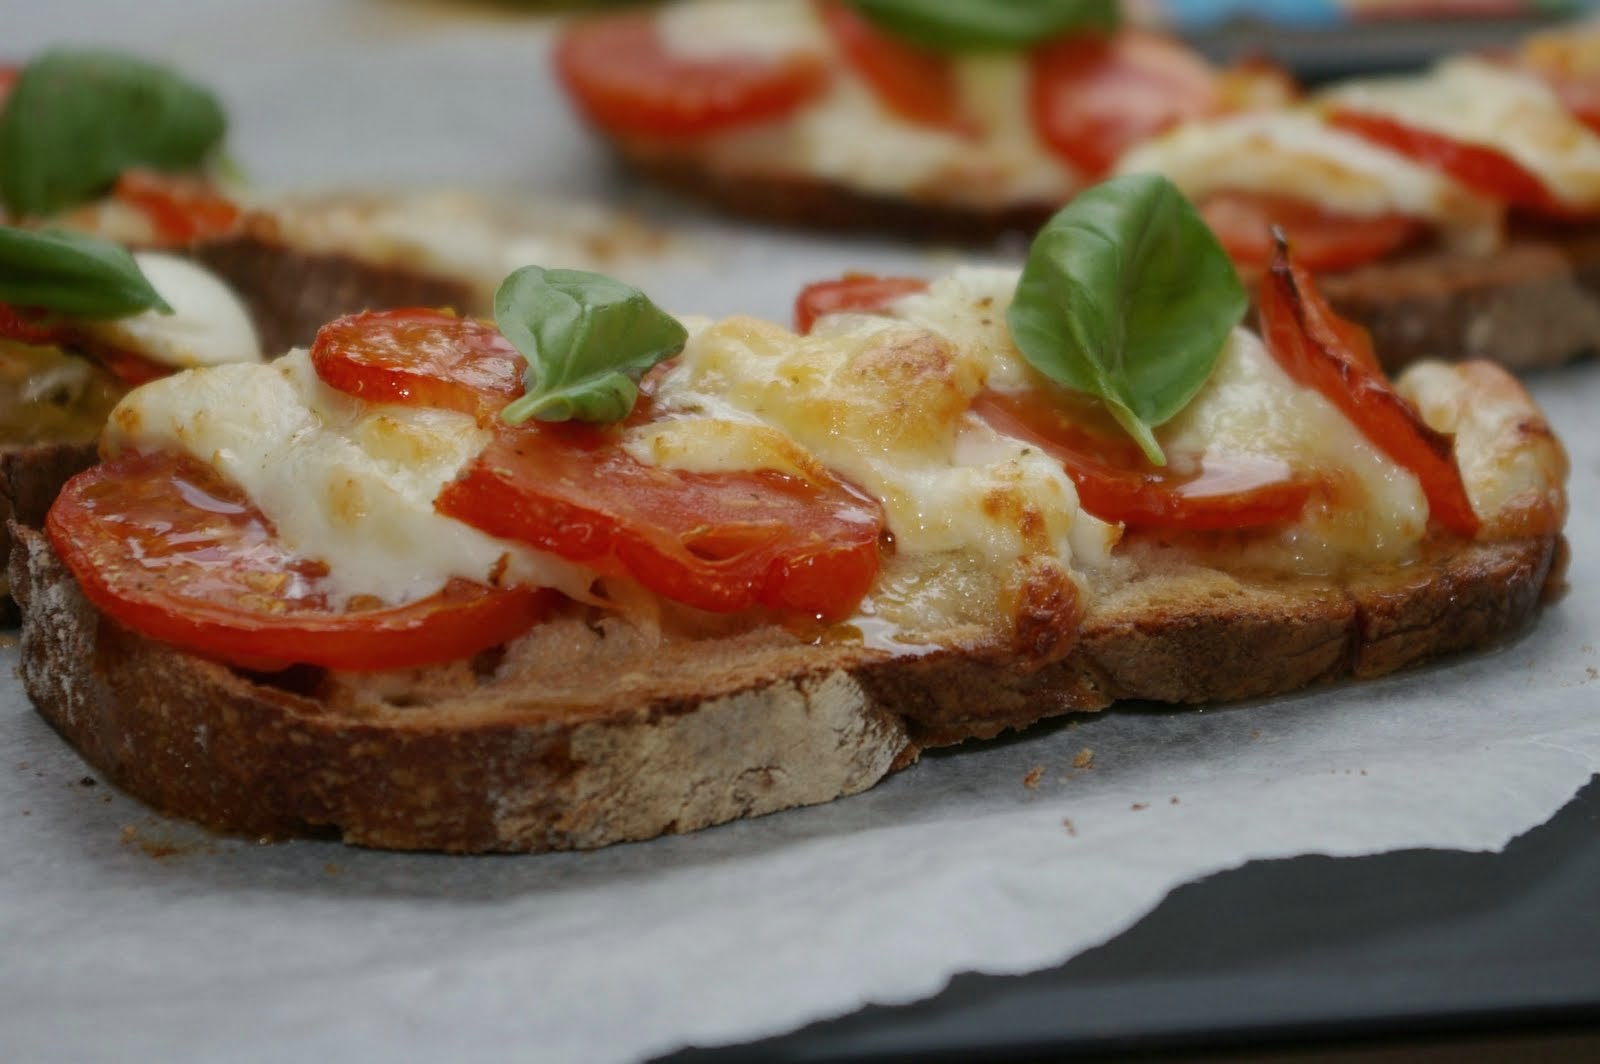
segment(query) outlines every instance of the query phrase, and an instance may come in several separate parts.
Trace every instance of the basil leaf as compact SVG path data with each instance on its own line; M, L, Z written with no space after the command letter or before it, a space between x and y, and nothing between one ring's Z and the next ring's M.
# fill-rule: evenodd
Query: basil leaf
M502 419L514 425L524 420L610 422L626 418L637 397L636 381L649 367L681 351L687 340L686 328L636 289L603 275L579 270L550 270L528 265L503 280L494 299L495 319L503 335L526 357L525 393L502 411Z
M892 34L941 51L969 51L1020 48L1075 31L1092 30L1109 32L1119 25L1119 6L1115 0L852 0L864 16Z
M1157 466L1166 462L1152 430L1178 413L1206 382L1227 338L1247 310L1247 295L1228 257L1194 208L1168 179L1150 173L1114 178L1079 194L1045 226L1033 243L1007 318L1015 343L1028 362L1057 384L1099 398Z
M15 215L48 215L100 196L126 169L144 167L164 172L196 169L223 139L226 118L213 95L159 66L117 53L90 51L52 51L26 65L0 111L0 199Z
M171 314L171 309L140 270L131 254L122 246L87 235L58 230L30 230L0 226L0 304L48 310L70 318L115 319L152 308Z

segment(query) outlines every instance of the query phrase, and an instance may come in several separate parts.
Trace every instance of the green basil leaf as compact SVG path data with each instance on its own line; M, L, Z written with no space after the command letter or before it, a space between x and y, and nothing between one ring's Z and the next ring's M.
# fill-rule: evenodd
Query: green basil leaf
M1226 340L1245 314L1249 300L1232 264L1196 210L1167 178L1151 174L1134 174L1112 179L1080 193L1045 226L1033 243L1007 318L1014 340L1027 361L1047 377L1068 388L1100 399L1156 465L1166 461L1152 430L1180 412L1206 382Z
M1116 0L852 0L863 15L893 35L939 50L954 52L1022 48L1053 37L1084 30L1110 31L1119 25L1119 6Z
M517 270L502 282L494 299L495 319L502 333L526 358L525 393L502 411L502 419L514 425L530 417L546 421L578 420L603 423L621 420L631 411L637 396L637 381L648 368L682 350L687 340L686 328L635 288L600 274L576 270L548 270L533 265Z
M199 166L223 139L226 118L214 96L158 65L111 52L61 50L44 54L25 66L0 111L0 199L15 215L49 215L99 196L127 169L143 167L167 172L192 170Z
M95 237L59 230L32 230L0 226L0 303L47 310L66 317L97 319L119 318L151 308L170 314L171 309L140 270L131 254L124 247Z

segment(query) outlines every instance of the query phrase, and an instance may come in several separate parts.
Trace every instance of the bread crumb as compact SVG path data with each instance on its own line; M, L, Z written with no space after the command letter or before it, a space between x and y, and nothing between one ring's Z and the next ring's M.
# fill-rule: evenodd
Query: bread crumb
M1063 818L1062 825L1069 836L1077 837L1077 830L1074 823L1071 818Z
M1023 781L1025 787L1031 789L1035 789L1039 786L1045 771L1043 765L1034 765L1026 774Z
M332 862L328 862L324 864L323 873L329 876L336 876L341 874L342 870L338 865Z
M1149 807L1149 803L1141 802L1136 802L1131 805L1130 810L1136 812L1145 810Z
M98 781L91 776L86 775L78 781L79 785L85 788L92 788L98 785Z
M1592 666L1586 668L1586 675L1589 680L1593 680L1600 679L1600 669Z
M1073 759L1072 764L1073 768L1078 769L1093 769L1093 765L1094 753L1092 749L1086 747L1079 750Z
M1169 805L1176 806L1180 804L1180 799L1176 796L1172 796L1169 800Z
M1259 740L1262 734L1259 729L1253 729L1250 733L1250 738L1253 740Z

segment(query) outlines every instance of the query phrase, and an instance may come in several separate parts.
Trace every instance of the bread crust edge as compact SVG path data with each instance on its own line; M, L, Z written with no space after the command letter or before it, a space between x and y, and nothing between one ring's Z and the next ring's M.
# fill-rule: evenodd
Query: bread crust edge
M1187 703L1264 697L1348 678L1371 678L1445 655L1492 646L1522 631L1562 585L1566 541L1559 535L1503 543L1467 544L1423 566L1374 572L1342 585L1302 580L1287 586L1196 587L1202 599L1160 610L1133 595L1086 615L1079 640L1058 661L1025 664L1005 655L955 651L887 659L816 652L816 666L690 697L650 700L602 716L504 713L452 723L446 711L374 720L336 714L311 699L135 635L97 613L38 531L18 526L10 574L24 613L19 674L38 711L90 764L128 792L161 810L221 831L252 836L330 835L363 846L464 852L586 849L694 829L857 793L914 761L922 748L987 737L1045 718L1131 699Z

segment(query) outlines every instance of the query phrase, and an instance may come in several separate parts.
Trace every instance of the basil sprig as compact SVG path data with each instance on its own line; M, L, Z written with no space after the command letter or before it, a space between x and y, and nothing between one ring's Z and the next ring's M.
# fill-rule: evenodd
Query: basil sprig
M1030 365L1068 389L1099 398L1155 465L1165 465L1165 457L1152 431L1182 410L1206 382L1226 340L1247 309L1248 297L1229 258L1194 208L1167 178L1151 174L1133 174L1109 180L1081 193L1052 218L1033 243L1007 318L1015 343Z
M1061 35L1083 30L1113 31L1119 23L1119 7L1116 0L852 0L857 8L870 20L892 34L938 50L953 52L1021 48Z
M0 201L18 216L48 215L99 196L127 169L141 167L170 172L195 169L221 143L226 119L214 96L160 66L112 52L59 50L43 54L25 66L0 111Z
M636 289L614 279L592 272L525 266L502 281L494 300L494 315L501 332L527 359L524 395L502 410L502 419L514 425L525 420L611 422L626 418L636 401L638 378L653 365L680 352L688 339L684 326Z
M171 309L140 270L130 253L120 245L82 234L58 230L32 230L0 226L0 303L49 311L64 317L95 319L121 318L150 308L171 314Z

